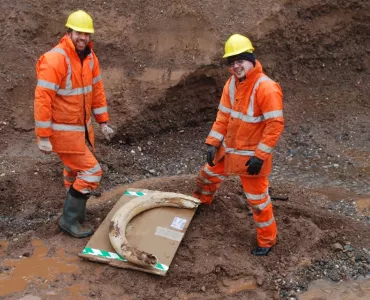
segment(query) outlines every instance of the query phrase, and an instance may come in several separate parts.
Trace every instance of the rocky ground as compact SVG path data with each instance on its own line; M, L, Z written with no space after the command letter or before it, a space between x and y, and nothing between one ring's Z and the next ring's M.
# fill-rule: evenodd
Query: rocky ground
M4 299L19 299L28 294L47 300L50 296L76 299L299 299L312 281L320 278L342 283L351 279L361 279L369 274L370 258L370 199L369 70L369 5L367 1L234 1L213 2L185 1L162 2L146 1L40 1L36 2L3 0L0 5L0 24L3 31L0 46L0 136L0 285ZM68 14L76 8L86 9L94 16L96 29L94 48L100 60L108 99L111 122L117 133L111 144L105 142L97 129L97 157L105 171L99 198L91 198L87 215L96 229L118 199L117 187L138 187L191 194L195 177L205 160L204 140L214 120L223 84L229 75L221 59L224 42L231 33L237 32L250 36L256 49L256 54L268 75L281 84L284 94L285 131L275 150L274 171L270 178L272 196L287 196L289 201L275 200L274 206L279 232L277 245L267 258L252 257L249 252L255 245L254 225L248 210L240 204L241 188L238 178L230 177L221 188L211 206L199 208L166 277L160 278L138 272L117 269L76 259L76 255L88 241L72 239L59 231L57 221L62 209L64 194L61 163L55 155L45 156L37 150L33 129L33 93L35 86L35 64L39 56L58 42L64 31L63 25ZM74 268L27 276L19 271L30 262L41 265L47 259L54 259ZM25 285L11 280L28 277ZM48 254L40 256L40 248ZM21 288L12 290L12 284Z

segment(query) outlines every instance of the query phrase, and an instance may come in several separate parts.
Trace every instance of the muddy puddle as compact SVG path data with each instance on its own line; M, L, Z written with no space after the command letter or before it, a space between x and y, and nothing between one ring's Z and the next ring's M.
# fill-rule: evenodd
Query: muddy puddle
M296 297L291 299L308 300L370 300L370 277L366 278L358 279L354 281L350 281L337 283L333 283L325 280L318 280L311 283L307 291L303 293L297 294Z
M88 285L75 282L74 284L69 284L63 281L62 276L81 273L78 264L79 259L76 257L66 257L64 248L57 250L53 256L48 255L49 250L46 246L43 241L36 239L31 241L34 251L28 256L22 256L18 259L4 259L1 264L2 271L0 274L0 297L12 296L16 293L27 291L27 287L33 286L33 295L27 294L24 299L41 299L44 297L58 297L63 295L63 299L87 299L85 295L89 294L89 289ZM335 283L324 280L318 280L311 283L307 291L298 293L290 296L290 299L309 300L366 300L370 299L370 276L356 280ZM245 278L235 281L223 281L220 290L227 296L236 295L245 291L250 291L258 289L255 278ZM1 255L3 258L9 244L5 241L0 241ZM190 299L192 295L186 295L183 299ZM35 287L38 292L35 292Z
M24 291L28 285L37 285L41 289L46 289L63 274L75 274L79 273L79 268L75 263L79 258L66 258L64 249L59 249L56 253L56 257L48 257L48 249L41 240L32 240L31 242L34 248L32 255L21 256L19 259L7 259L3 260L1 265L2 271L0 274L0 296L6 296L18 292ZM69 287L71 294L77 295L77 291L80 287ZM1 245L2 253L4 253L8 244L2 240Z

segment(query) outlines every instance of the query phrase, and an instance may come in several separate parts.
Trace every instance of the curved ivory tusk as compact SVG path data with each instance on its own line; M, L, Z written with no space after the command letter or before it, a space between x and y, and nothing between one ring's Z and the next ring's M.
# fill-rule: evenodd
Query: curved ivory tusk
M153 208L166 206L180 208L186 208L190 209L195 208L200 204L199 200L195 198L181 194L165 192L155 192L150 194L135 198L125 204L116 212L111 220L109 231L109 238L112 245L116 252L127 259L130 262L145 267L155 266L158 260L156 256L138 249L129 245L125 234L127 225L134 217L142 212Z

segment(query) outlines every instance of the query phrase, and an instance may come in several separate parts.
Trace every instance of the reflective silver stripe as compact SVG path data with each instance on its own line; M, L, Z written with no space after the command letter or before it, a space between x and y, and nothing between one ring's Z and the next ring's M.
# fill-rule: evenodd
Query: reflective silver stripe
M275 218L273 216L269 221L265 222L255 222L256 226L256 227L261 228L267 227L269 226L274 222Z
M78 175L77 178L83 180L87 182L100 182L101 178L101 176L87 176L89 175L82 176Z
M83 194L87 194L91 192L91 190L87 188L85 188L79 191Z
M92 53L89 54L90 58L90 66L91 72L93 70L94 66L94 61Z
M231 116L235 118L241 119L243 121L249 123L258 123L263 121L264 120L264 116L258 116L256 117L242 114L241 112L233 111L232 109L231 114Z
M105 107L102 107L94 109L93 110L94 115L101 114L107 112L107 106L103 106Z
M226 178L225 176L219 175L215 173L210 171L206 166L204 169L204 172L211 177L215 177L221 179L221 180L225 180Z
M202 190L201 193L203 195L214 195L215 193L216 192L211 192Z
M37 86L40 87L46 88L51 90L56 91L59 89L59 85L55 84L55 83L44 80L39 79L37 83Z
M35 121L35 126L38 128L50 128L51 126L51 121Z
M72 172L72 169L69 167L65 165L64 164L64 169L68 172Z
M210 181L200 174L199 174L198 178L204 183L208 184L212 184L212 182Z
M266 208L271 202L271 198L269 196L267 200L265 203L264 203L257 205L251 205L252 208L256 210L260 210L260 211Z
M212 137L217 139L221 141L224 139L224 135L221 134L216 131L212 130L211 130L209 134L209 137Z
M260 83L266 81L271 80L270 78L266 76L263 76L259 78L254 85L253 88L250 98L250 101L247 113L247 115L252 116L254 115L254 109L255 93L257 88L259 87Z
M254 154L255 152L251 150L237 150L233 148L227 148L225 141L226 140L223 140L222 145L225 149L226 154L227 153L240 155L245 156L254 156Z
M64 180L72 183L75 181L75 177L72 177L64 176Z
M225 149L226 153L235 154L245 156L254 156L254 153L256 152L249 150L237 150L233 148L227 148Z
M56 52L61 54L65 57L68 68L66 82L66 89L72 89L72 82L71 78L72 76L72 72L70 60L65 51L61 48L58 48L56 47L52 49L48 52Z
M264 152L269 153L271 153L272 152L274 148L270 147L267 145L260 142L261 143L259 143L257 148Z
M67 96L79 95L86 94L92 92L92 86L90 85L85 87L73 89L59 89L57 92L58 95Z
M263 114L263 116L254 116L254 108L255 94L256 90L259 86L260 83L271 79L266 76L263 76L257 80L253 87L252 92L250 98L250 102L248 108L247 114L245 115L241 112L235 111L231 109L229 109L224 106L220 104L219 106L219 110L224 111L222 112L230 113L232 117L240 119L245 122L250 123L256 123L263 122L265 118ZM229 95L232 108L235 100L234 98L235 86L235 78L233 75L229 86ZM269 112L265 115L269 116Z
M95 84L99 82L101 79L102 81L102 79L101 75L97 75L99 76L93 78L92 83Z
M241 112L235 111L231 109L226 107L220 103L218 109L223 112L231 114L232 117L240 119L245 122L252 123L256 123L261 122L264 120L264 116L261 115L261 116L254 117L254 116L245 115Z
M265 193L259 194L244 193L248 200L252 201L256 201L264 199L268 194L268 189Z
M226 107L220 103L218 109L225 113L231 113L232 111L231 109Z
M282 117L283 115L283 111L281 110L275 110L277 111L273 111L267 112L263 114L265 119L269 119L278 117Z
M101 167L99 163L97 164L92 168L88 170L84 171L80 171L79 174L79 175L83 176L81 175L92 175L99 171L101 171Z
M231 106L232 108L235 100L235 79L234 75L233 75L230 82L229 89L229 95Z
M60 124L52 124L51 126L53 130L58 131L68 131L81 132L85 132L85 126L74 125Z
M59 85L57 90L56 90L58 95L65 96L79 95L86 94L92 92L92 86L90 85L85 87L72 89L72 70L70 60L65 51L61 48L56 47L49 51L50 52L57 52L61 54L65 57L68 68L67 76L66 81L66 85L65 89L59 89ZM90 69L92 70L94 66L94 62L92 53L90 53L91 60L90 61ZM93 79L97 82L102 78L98 79L100 75Z

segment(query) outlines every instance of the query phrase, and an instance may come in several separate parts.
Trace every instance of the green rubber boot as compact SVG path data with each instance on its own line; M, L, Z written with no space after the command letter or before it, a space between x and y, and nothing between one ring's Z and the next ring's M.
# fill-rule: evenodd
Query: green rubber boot
M81 197L76 197L71 195L71 191L80 194L80 193L71 187L70 191L68 193L64 204L63 213L59 221L59 225L61 229L67 232L73 236L79 238L87 237L93 234L93 230L89 226L85 226L81 224L81 220L85 218L87 198L83 196Z
M85 206L84 204L83 210L79 211L78 214L77 219L79 223L80 221L81 225L86 219L86 200L85 202ZM68 188L66 192L66 196L68 196L69 188Z

